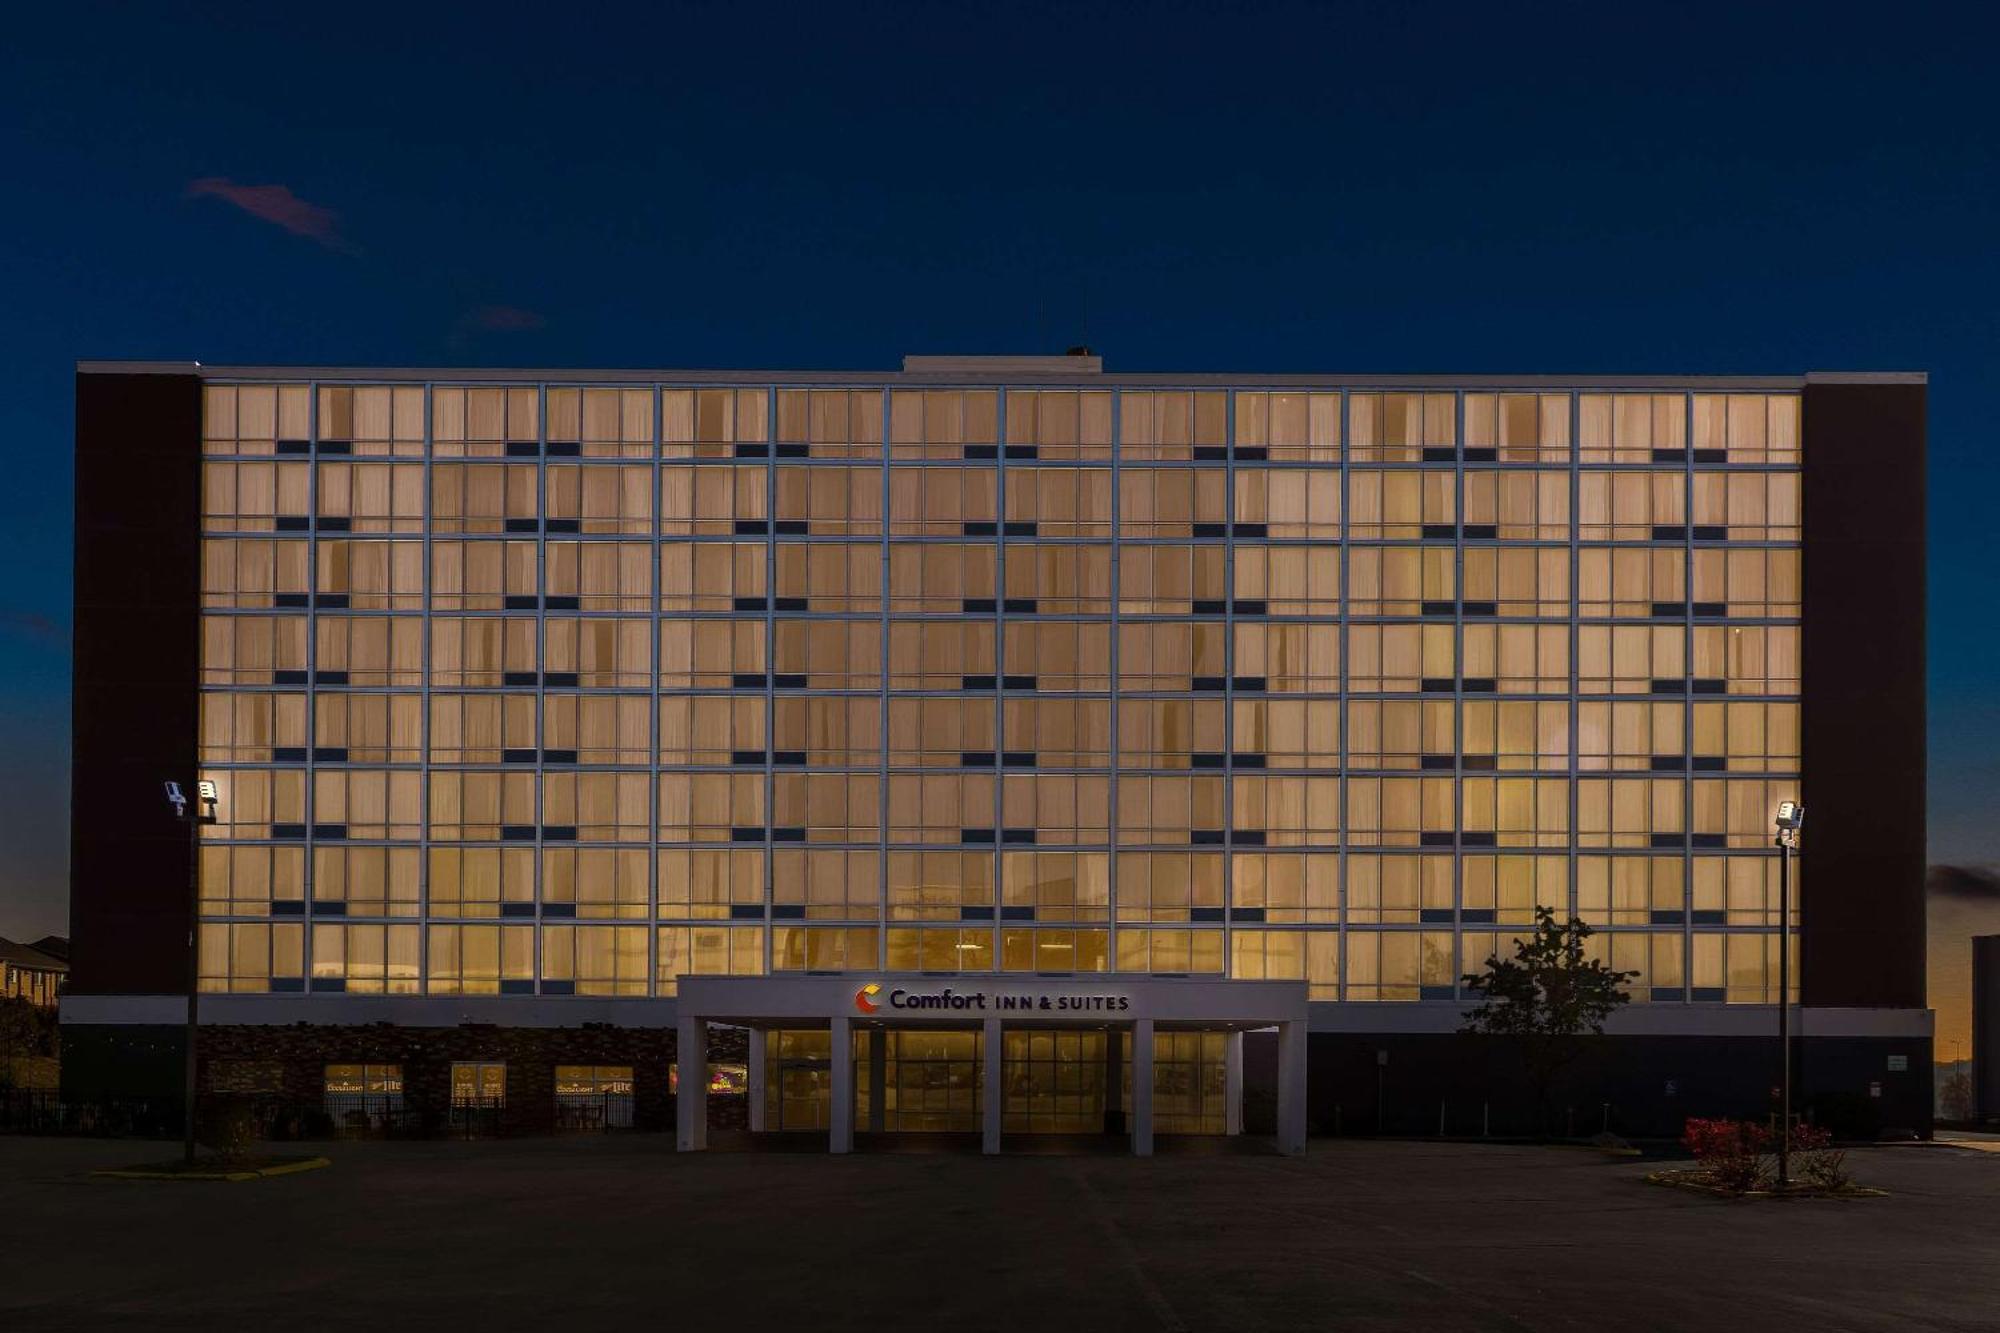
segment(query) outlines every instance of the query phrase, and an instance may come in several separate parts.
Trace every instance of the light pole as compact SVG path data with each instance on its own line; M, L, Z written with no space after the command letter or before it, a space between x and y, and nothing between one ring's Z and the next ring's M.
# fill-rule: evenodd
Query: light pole
M165 782L166 798L174 808L175 816L187 823L189 839L187 986L184 1087L184 1162L192 1167L196 1152L196 1123L197 1035L199 980L199 860L201 827L217 823L217 790L215 782L204 780L196 782L196 800L192 807L177 781Z
M1774 819L1776 831L1775 843L1780 852L1780 888L1779 1031L1781 1051L1780 1108L1777 1185L1780 1189L1790 1185L1789 1156L1791 1121L1792 1066L1789 927L1790 919L1789 885L1791 856L1796 847L1803 820L1803 805L1794 801L1784 801L1779 804Z

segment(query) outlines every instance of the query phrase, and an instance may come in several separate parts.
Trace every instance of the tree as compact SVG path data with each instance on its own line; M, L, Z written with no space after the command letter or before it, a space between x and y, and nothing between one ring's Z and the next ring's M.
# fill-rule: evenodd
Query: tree
M53 1044L55 1011L51 1008L46 1010L18 997L0 997L0 1087L11 1087L16 1080L19 1060L24 1057L54 1054Z
M1974 1120L1976 1112L1971 1081L1966 1072L1962 1068L1946 1077L1940 1095L1942 1118L1953 1121L1969 1123Z
M1549 1129L1551 1095L1558 1076L1585 1051L1585 1036L1601 1035L1607 1018L1630 999L1625 985L1640 974L1613 969L1601 961L1586 957L1585 943L1593 931L1578 918L1560 925L1549 908L1537 908L1533 933L1516 941L1512 960L1489 955L1482 973L1465 974L1463 982L1479 1003L1467 1013L1461 1032L1504 1039L1517 1049L1536 1098L1544 1133Z

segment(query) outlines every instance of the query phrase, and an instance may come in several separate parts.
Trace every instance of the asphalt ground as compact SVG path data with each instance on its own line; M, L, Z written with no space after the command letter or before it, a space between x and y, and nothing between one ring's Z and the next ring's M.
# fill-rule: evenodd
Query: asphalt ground
M487 1142L338 1142L320 1146L332 1168L248 1183L128 1182L90 1177L90 1170L173 1157L176 1144L0 1138L0 1326L12 1328L465 1328L1003 1330L1520 1329L1699 1330L1995 1329L2000 1324L2000 1155L1931 1144L1854 1151L1853 1173L1889 1198L1731 1202L1643 1184L1658 1163L1609 1158L1587 1149L1317 1139L1304 1160L1255 1155L1071 1156L755 1153L675 1154L667 1135Z

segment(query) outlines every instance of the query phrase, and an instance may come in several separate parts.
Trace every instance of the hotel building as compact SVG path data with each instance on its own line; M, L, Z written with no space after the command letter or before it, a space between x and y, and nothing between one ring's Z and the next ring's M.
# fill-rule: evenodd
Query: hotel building
M1802 1104L1847 1102L1892 1127L1929 1125L1929 1014L1924 1008L1923 375L1559 377L1114 374L1086 355L908 358L898 373L489 371L84 363L78 382L73 972L62 1015L71 1096L179 1092L190 872L198 877L203 1086L436 1107L479 1095L527 1126L556 1120L564 1098L629 1094L633 1119L706 1139L702 1089L747 1093L749 1127L830 1134L1021 1133L1220 1133L1273 1126L1291 1151L1311 1132L1475 1131L1522 1104L1510 1057L1458 1035L1471 973L1547 909L1588 922L1600 957L1632 973L1631 1000L1567 1094L1613 1128L1671 1133L1683 1114L1763 1113L1775 1076L1781 940L1774 806L1802 798L1812 813L1791 885ZM160 784L214 782L218 819L191 840ZM701 1040L722 1076L678 1081L676 1056Z

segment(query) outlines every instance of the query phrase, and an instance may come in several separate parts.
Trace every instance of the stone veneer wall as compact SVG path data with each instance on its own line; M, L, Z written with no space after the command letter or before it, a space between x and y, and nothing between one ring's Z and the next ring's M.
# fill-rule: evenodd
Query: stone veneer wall
M634 1128L670 1132L675 1122L668 1068L677 1059L675 1029L588 1025L578 1028L525 1028L470 1024L454 1027L411 1027L388 1024L334 1026L303 1024L202 1027L200 1086L207 1092L267 1095L304 1106L322 1101L324 1065L378 1063L402 1066L405 1109L444 1124L449 1104L450 1065L457 1061L505 1061L506 1097L499 1124L506 1132L550 1132L555 1124L554 1070L557 1065L615 1065L632 1067ZM709 1114L711 1129L746 1129L748 1109L744 1097L710 1095ZM710 1029L708 1059L741 1063L747 1059L747 1033L738 1029Z

